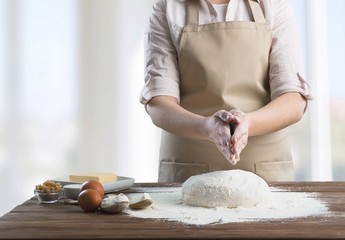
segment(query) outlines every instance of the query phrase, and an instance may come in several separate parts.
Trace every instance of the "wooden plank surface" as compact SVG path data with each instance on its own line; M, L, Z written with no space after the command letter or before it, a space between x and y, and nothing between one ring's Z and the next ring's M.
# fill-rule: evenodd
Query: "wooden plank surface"
M28 200L0 218L0 239L127 239L209 239L236 239L241 238L254 239L345 239L345 182L314 182L290 183L271 183L270 186L291 191L302 192L315 192L319 194L320 199L328 203L331 210L330 215L293 219L287 219L253 222L220 224L216 225L197 226L159 220L144 219L134 218L124 214L84 213L78 206L68 205L62 203L52 204L39 204L35 198ZM151 187L162 187L166 188L180 186L179 184L156 184L136 184L125 192L134 192L147 191Z

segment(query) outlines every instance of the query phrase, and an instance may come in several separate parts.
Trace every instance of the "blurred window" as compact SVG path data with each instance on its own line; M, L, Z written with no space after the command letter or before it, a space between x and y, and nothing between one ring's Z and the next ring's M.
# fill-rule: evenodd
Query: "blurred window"
M2 198L0 214L17 204L22 202L32 195L33 187L45 179L49 179L53 176L61 176L70 163L76 143L77 130L76 125L78 110L78 90L77 65L78 49L77 45L78 35L78 21L77 1L65 0L48 1L44 0L0 0L0 142L0 188L5 189L3 195L8 197L8 201ZM14 191L17 186L21 186L19 191Z
M300 33L302 45L304 52L307 79L312 86L316 98L310 104L307 114L301 122L292 127L293 147L294 157L296 168L296 176L297 180L321 180L325 177L327 179L328 164L331 166L331 176L333 180L345 180L345 164L343 151L345 140L345 93L344 66L345 68L345 1L341 0L326 1L324 0L290 0L291 5L295 13ZM318 76L320 72L324 77ZM320 21L313 23L315 19ZM317 60L312 58L316 56ZM313 124L316 122L320 124Z
M328 33L327 31L328 39L328 63L330 79L330 98L331 130L331 137L332 145L331 145L333 169L333 180L345 180L345 157L344 155L345 139L345 76L344 72L345 66L345 1L341 0L333 0L331 1L327 1L327 19Z

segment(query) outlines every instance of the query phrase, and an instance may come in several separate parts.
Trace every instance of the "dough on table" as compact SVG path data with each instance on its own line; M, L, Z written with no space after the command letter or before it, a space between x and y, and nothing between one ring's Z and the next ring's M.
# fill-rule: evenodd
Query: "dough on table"
M270 202L271 198L271 193L268 184L260 177L251 172L240 170L227 170L225 171L217 171L194 176L191 177L184 182L182 186L182 201L189 205L211 208L216 207L225 207L229 208L244 207L252 207L261 204L266 204Z

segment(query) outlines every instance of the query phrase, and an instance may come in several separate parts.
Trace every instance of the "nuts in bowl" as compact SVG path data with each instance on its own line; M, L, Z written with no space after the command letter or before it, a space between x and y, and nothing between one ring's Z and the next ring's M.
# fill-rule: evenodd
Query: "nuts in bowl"
M40 203L54 203L58 201L63 194L62 185L59 183L55 183L54 181L48 180L43 183L44 184L36 185L36 186L34 191L35 195L38 199Z

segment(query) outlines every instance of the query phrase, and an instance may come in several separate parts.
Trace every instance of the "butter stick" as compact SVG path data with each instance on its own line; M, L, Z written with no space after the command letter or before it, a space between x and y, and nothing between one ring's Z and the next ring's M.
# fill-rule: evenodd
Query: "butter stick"
M115 182L117 179L117 175L112 173L84 173L80 174L73 174L69 175L69 181L74 182L82 183L89 180L95 180L100 182L103 183Z

